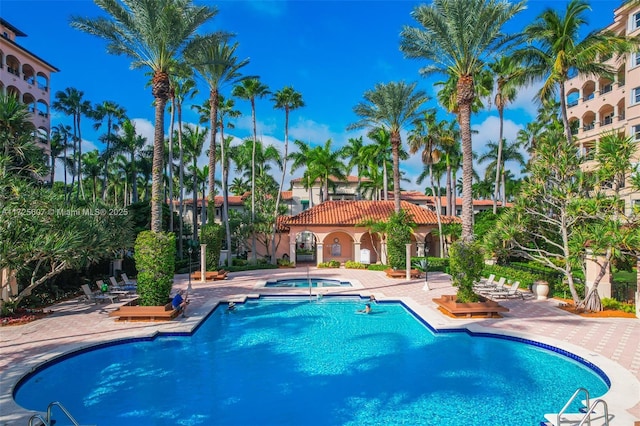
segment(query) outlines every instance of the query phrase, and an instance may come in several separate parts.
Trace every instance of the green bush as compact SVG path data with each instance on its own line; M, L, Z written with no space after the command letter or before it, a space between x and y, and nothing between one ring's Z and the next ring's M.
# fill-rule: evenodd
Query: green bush
M367 266L359 262L351 261L350 260L345 262L345 268L350 269L367 269Z
M406 244L411 242L411 238L412 228L415 227L412 217L407 211L401 210L400 212L392 214L389 219L386 232L387 238L387 249L390 266L394 268L401 269L406 267Z
M157 233L150 231L144 231L138 234L135 245L135 252L134 256L138 273L137 278L139 299L139 304L143 306L158 306L166 304L171 291L175 268L175 235L171 233Z
M341 264L340 263L340 262L335 260L331 260L327 262L323 262L319 264L318 263L318 268L339 268Z
M278 266L270 263L258 263L254 265L249 264L238 266L225 267L225 269L231 272L245 271L254 270L273 269L277 269Z
M223 226L213 223L209 223L201 227L200 243L207 245L206 254L206 270L210 271L217 270L219 267L220 254L222 247L224 237L225 238Z
M232 265L235 266L244 266L248 264L248 260L237 258L233 258L232 261Z
M548 282L550 287L550 293L552 292L556 282L554 281L548 280L544 274L537 274L517 268L509 267L511 266L493 265L484 265L483 275L488 276L493 273L497 278L502 277L514 281L519 281L521 287L528 288L532 286L535 281L544 280Z
M610 298L603 298L601 301L604 310L614 310L621 311L629 313L635 313L635 305L620 302L614 299Z
M367 269L373 271L383 271L390 268L390 265L382 264L372 264L368 265Z
M484 260L483 253L479 245L473 242L457 241L450 247L450 273L452 277L452 284L458 288L457 297L457 302L476 302L479 300L478 295L473 290L473 284L481 278L484 266Z
M444 272L448 271L449 267L449 258L431 257L427 257L428 265L428 272L435 272L437 271ZM412 257L412 266L414 263L414 261L424 259L423 257Z
M294 262L287 259L277 259L277 265L280 266L287 267L294 266Z

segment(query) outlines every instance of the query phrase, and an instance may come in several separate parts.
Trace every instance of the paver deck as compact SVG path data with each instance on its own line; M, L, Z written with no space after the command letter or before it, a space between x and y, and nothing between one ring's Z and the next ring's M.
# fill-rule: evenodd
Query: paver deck
M437 329L458 328L465 327L472 331L486 331L521 337L552 345L576 354L602 368L612 381L612 387L604 397L615 417L613 424L630 425L640 419L640 320L620 318L584 318L567 313L557 308L557 300L507 300L499 302L511 310L502 318L462 319L448 318L438 311L431 299L455 292L446 273L429 273L430 290L424 290L424 279L401 280L389 278L382 272L298 267L294 269L266 270L230 273L227 280L207 283L192 282L188 318L181 318L165 323L118 322L108 316L109 312L118 308L118 304L98 305L67 301L52 307L53 313L45 318L25 325L0 328L0 425L25 425L33 413L21 408L13 401L12 392L19 379L41 363L59 355L94 344L125 338L149 336L160 331L191 331L206 314L221 301L242 300L248 296L263 294L309 294L309 288L268 288L256 286L259 281L286 277L315 276L346 279L356 283L356 288L313 288L311 293L375 295L378 300L401 300ZM173 288L188 289L188 275L176 275Z

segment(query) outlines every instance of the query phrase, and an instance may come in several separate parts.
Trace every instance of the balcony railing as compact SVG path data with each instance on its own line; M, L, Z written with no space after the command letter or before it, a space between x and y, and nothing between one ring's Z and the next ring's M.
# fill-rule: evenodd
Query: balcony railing
M19 76L19 71L16 69L9 66L7 68L8 72L17 76Z
M38 88L44 91L48 91L48 86L44 84L40 83L38 83Z
M609 125L613 123L613 116L607 116L609 117L605 117L600 123L600 127L601 126Z
M578 105L578 100L572 100L574 101L569 101L567 104L568 107L570 108L575 106Z
M593 99L595 95L595 93L593 92L587 95L583 98L583 101L587 101Z
M603 94L610 92L613 89L612 84L608 84L604 86L601 89L600 93Z
M578 129L571 129L571 134L573 135L577 135L578 133Z
M583 131L587 131L591 130L595 128L595 123L591 122L593 123L588 124L583 126Z
M48 117L48 113L46 112L38 111L38 115L42 117L46 117L44 118Z

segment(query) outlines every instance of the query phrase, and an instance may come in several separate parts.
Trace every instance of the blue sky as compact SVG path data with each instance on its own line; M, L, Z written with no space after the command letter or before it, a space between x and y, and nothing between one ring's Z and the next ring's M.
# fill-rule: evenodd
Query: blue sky
M318 146L331 137L336 148L345 144L349 137L361 136L365 131L346 131L346 127L358 119L352 111L366 90L372 89L376 83L395 81L418 82L418 86L433 98L427 106L436 107L434 83L443 77L422 78L417 71L425 62L404 59L399 49L399 34L403 25L416 25L409 13L421 2L385 0L375 1L297 1L229 0L206 3L217 6L219 14L204 27L205 31L223 30L235 33L239 43L238 57L251 59L244 69L245 74L256 75L274 92L290 85L302 94L306 106L290 113L290 140L299 139ZM16 41L61 70L51 77L52 94L71 86L83 91L92 105L109 99L125 107L130 118L135 120L138 132L148 137L148 143L152 143L153 115L151 90L146 87L147 78L142 70L131 70L129 58L106 53L105 41L70 28L69 16L98 17L103 12L90 0L1 0L0 11L1 16L28 35ZM269 97L257 101L258 131L264 141L282 148L284 136L284 111L274 109ZM521 89L518 99L505 111L505 137L512 141L518 130L533 118L537 107L533 99L537 87ZM472 126L479 132L473 136L475 152L482 154L488 141L497 140L498 118L494 108L472 116ZM508 32L519 31L547 7L564 9L566 1L533 1L527 2L527 8L505 27ZM602 28L613 22L613 11L622 1L592 1L588 31ZM240 139L251 136L250 103L238 100L235 104L244 115L234 121L236 128L229 132ZM412 183L403 183L403 188L424 191L424 186L415 185L415 177L423 170L418 154L400 165ZM83 127L84 151L103 147L86 118ZM193 102L200 105L208 95L207 87L200 82L200 93ZM52 124L70 124L70 119L53 111ZM197 123L197 115L185 107L185 122ZM439 108L439 119L455 118ZM519 175L519 165L507 164L514 174ZM223 94L229 94L231 87L222 87ZM478 163L477 170L483 174L484 166ZM203 154L199 165L207 164ZM62 173L57 170L56 175L61 179Z

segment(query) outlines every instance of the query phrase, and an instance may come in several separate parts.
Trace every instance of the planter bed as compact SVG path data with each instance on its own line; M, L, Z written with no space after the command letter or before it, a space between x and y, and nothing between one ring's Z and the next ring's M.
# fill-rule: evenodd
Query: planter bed
M108 314L111 317L117 317L118 321L134 320L145 321L166 321L171 320L178 316L179 311L172 307L171 302L163 306L137 306L125 305L114 311Z
M388 278L406 278L406 270L398 270L388 269L385 272ZM411 269L410 272L410 277L413 278L419 278L421 274L421 272L416 269Z
M496 302L490 300L486 300L478 302L468 303L460 303L456 302L456 295L443 295L442 297L432 299L439 307L440 310L455 317L490 317L501 317L500 312L508 312L509 309L500 305Z

